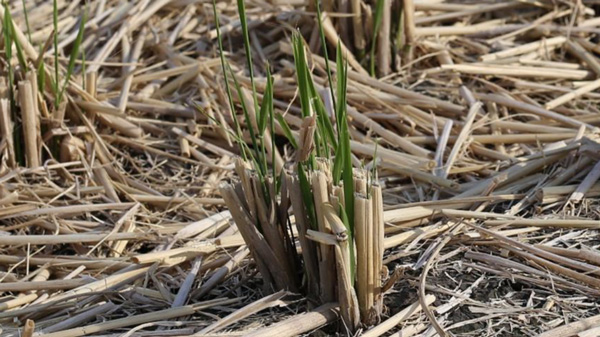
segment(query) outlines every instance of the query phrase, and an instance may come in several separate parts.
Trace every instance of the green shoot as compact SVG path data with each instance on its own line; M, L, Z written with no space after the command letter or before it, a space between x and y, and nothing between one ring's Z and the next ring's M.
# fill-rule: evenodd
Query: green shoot
M12 20L10 21L11 25L11 33L13 36L13 41L15 45L17 52L17 58L19 62L21 71L26 74L28 68L22 47L18 39L15 38L14 30L14 24Z
M292 37L293 45L293 50L298 86L300 101L301 104L302 118L312 116L312 112L311 105L309 99L308 87L306 83L308 82L307 77L308 73L305 68L306 68L306 58L303 45L302 38L299 34L295 33Z
M16 158L21 165L25 165L25 154L23 150L22 129L17 123L18 119L16 113L16 100L15 93L13 86L15 78L14 69L12 65L12 59L13 55L12 48L13 42L17 42L14 35L14 28L12 19L8 5L4 3L3 33L4 37L4 48L7 66L8 78L8 92L13 121L15 121L13 128L15 154ZM17 50L17 56L23 72L27 71L26 70L22 53L19 55L19 45L15 43Z
M54 64L55 76L53 84L53 88L55 96L55 108L58 108L60 102L58 101L59 91L58 82L59 84L59 66L58 43L58 7L57 0L53 0L53 23L54 33L53 37L54 57Z
M241 105L249 132L251 139L252 147L255 151L258 150L258 143L253 126L252 126L249 113L244 99L242 98L243 96L242 88L241 87L230 67L229 69L238 95L241 99L240 100ZM257 172L261 178L261 181L264 176L265 171L261 164L262 161L256 159L256 156L251 153L250 151L250 155L255 164Z
M352 154L350 144L350 137L346 113L347 68L348 66L347 62L343 62L341 47L338 43L337 54L337 89L339 106L337 110L338 140L339 138L338 155L340 152L343 159L343 166L342 175L345 206L342 219L348 231L348 236L352 241L354 230L354 184L352 160ZM351 272L351 279L354 280L355 268L355 255L353 245L350 246Z
M395 32L395 37L394 42L392 47L393 49L393 57L400 57L400 52L403 48L404 29L404 23L403 6L399 6L399 10L392 13L392 22L396 27L391 29Z
M39 62L39 64L37 68L37 72L38 78L37 77L39 91L44 93L46 75L45 70L45 62L41 61L43 62ZM40 51L42 48L44 47L40 47Z
M273 135L274 127L273 84L270 69L267 64L267 83L260 109L259 109L251 52L251 48L246 17L244 2L240 0L237 2L244 42L244 46L246 53L246 59L252 87L252 101L253 107L248 106L249 103L244 99L243 90L231 68L228 65L223 52L223 47L216 8L216 4L213 1L213 10L215 18L220 55L227 89L227 94L232 112L238 138L241 142L239 144L243 154L247 149L247 155L243 155L245 160L250 159L259 178L263 186L265 198L270 202L272 198L265 178L271 173L276 184L281 179L277 179L274 163L275 163L275 149L274 137L271 137L271 144L272 151L270 160L272 164L272 169L269 173L267 147L264 135L268 128ZM250 136L251 145L250 147L243 141L241 125L237 118L231 89L229 85L229 79L228 75L230 75L239 98L245 121L246 127ZM255 115L252 121L251 110L253 108Z
M265 113L264 126L266 127L266 117L267 109L259 109L256 87L254 77L254 73L252 57L252 53L247 22L244 0L238 0L237 3L244 42L244 46L249 74L252 90L252 96L255 115L255 121L258 128L255 133L252 121L250 119L248 109L244 101L243 96L238 88L238 91L245 117L247 126L252 139L253 148L257 151L260 151L258 163L258 170L262 180L267 173L267 159L266 152L261 125L261 113ZM263 107L269 103L263 101ZM235 76L233 76L235 82L236 80ZM236 82L236 88L238 85Z
M304 118L314 115L314 108L313 104L315 99L319 100L320 98L316 97L312 97L310 90L309 84L312 80L306 63L306 58L303 40L299 33L294 32L292 39L298 89L300 99L302 116ZM319 131L323 129L318 127L315 136L316 152L318 156L323 156L323 149L322 138ZM314 155L311 154L310 158L309 165L313 167L314 159Z
M354 245L350 245L349 247L350 251L350 273L351 277L350 278L352 286L354 286L355 282L356 256L355 258L354 249L355 251ZM339 210L340 208L340 218L347 227L349 223L352 223L349 219L345 209L340 205ZM350 239L354 238L350 232L349 235L348 233Z
M27 33L28 39L30 43L32 42L31 35L31 30L28 17L28 13L25 0L22 0L22 2L24 14L25 21L27 29Z
M250 149L244 141L239 135L240 134L235 133L227 128L222 124L222 121L209 114L203 109L200 106L196 105L196 107L200 113L201 113L209 120L213 122L218 126L223 128L239 145L244 152L245 153L251 153ZM251 160L256 167L256 162L254 158L255 157L251 157Z
M291 129L287 123L282 115L278 113L275 116L278 122L282 128L284 133L286 137L290 143L294 148L294 149L298 149L298 145L292 133Z
M333 88L333 84L330 67L328 62L329 58L328 54L326 41L324 31L322 24L322 13L320 7L320 0L316 0L317 15L319 30L320 38L323 51L324 55L326 68L326 72L328 77L329 86L333 103L334 109L336 109L336 101L334 95Z
M14 75L11 61L12 59L12 44L13 44L11 31L10 18L10 13L7 4L4 4L3 32L4 38L4 47L7 64L8 69L9 85L9 92L12 100L13 93L12 92L12 85L14 81Z
M261 135L265 132L270 113L273 108L272 95L273 97L273 85L269 67L267 67L267 83L262 104L258 116L258 131Z
M235 110L235 105L233 99L233 97L229 83L228 74L228 65L225 59L224 54L224 49L221 36L220 29L219 19L218 14L216 8L216 3L217 2L213 1L213 14L214 14L217 37L219 52L221 62L222 70L224 78L227 96L235 126L236 135L239 140L240 151L243 159L247 161L248 160L245 148L242 144L246 144L243 141L241 127L236 115Z
M86 71L86 58L85 49L81 49L82 63L82 67L81 74L83 75L82 78L82 86L83 90L86 90L86 81L85 77Z
M256 92L256 88L254 80L254 72L253 68L251 46L249 37L244 0L237 0L238 11L241 23L242 33L244 40L244 45L248 67L250 80L251 82L255 111L258 111L258 101Z
M273 101L274 90L273 89L273 81L269 65L267 65L267 85L265 95L263 96L263 100L261 110L266 106L264 114L269 115L269 128L271 143L272 155L271 159L272 167L272 176L276 183L277 190L279 190L280 183L283 176L282 174L277 180L276 168L275 166L276 158L275 151L276 147L275 142L274 110ZM264 130L263 132L260 134L264 134Z
M346 115L346 97L347 75L347 62L343 62L341 56L339 56L337 65L338 93L338 100L340 104L338 111L338 128L339 146L338 153L343 153L343 162L342 179L344 186L345 209L347 217L354 220L354 185L353 178L352 155L350 145L350 137ZM346 224L350 233L350 237L352 237L353 229L353 221ZM338 54L341 54L341 49L338 45Z
M345 94L346 83L342 73L343 69L343 59L341 53L341 47L338 43L336 59L337 75L336 92L338 96L339 105L336 109L336 126L339 134L341 134L345 120L346 102ZM345 151L341 151L336 158L333 169L333 178L334 184L338 185L341 178L342 167L345 161Z
M15 33L15 29L11 14L7 4L4 4L5 12L5 20L7 24L5 27L6 32L10 35L11 42L14 42L17 52L17 58L23 74L27 72L27 66L23 51L21 45L16 37Z
M381 25L383 14L383 10L384 0L377 0L375 14L373 33L371 45L370 56L370 70L371 76L375 76L375 51L377 35L379 31Z
M83 33L84 33L87 15L86 14L86 10L85 8L81 19L77 36L74 42L70 57L66 75L64 81L64 83L57 97L57 101L59 104L62 100L63 95L74 69L76 61L79 51L83 37ZM56 80L58 83L58 76Z
M293 37L294 57L298 87L301 104L301 108L303 117L307 117L316 114L317 120L317 132L315 136L316 154L320 157L329 158L329 146L335 151L337 148L337 143L334 130L321 98L317 92L307 64L304 48L304 42L299 33L294 33Z
M325 41L323 28L321 22L321 12L318 5L317 10L320 31L325 57L326 69L332 98L334 114L336 118L337 138L335 137L329 116L325 113L316 108L319 118L318 129L322 129L321 134L325 134L331 146L335 152L335 156L332 175L334 185L339 185L341 180L343 183L343 189L344 193L345 207L340 209L340 216L347 229L350 240L353 240L354 224L354 182L352 162L352 155L350 145L350 136L347 121L346 93L347 85L347 58L343 58L341 46L339 41L336 50L336 73L337 77L335 95L332 82L331 70L329 63ZM350 245L351 252L351 274L353 279L355 268L355 259L353 249L353 245ZM310 80L310 82L314 91L314 84Z
M326 68L329 81L336 120L337 136L336 140L329 116L318 108L316 108L319 122L317 128L322 130L320 133L325 135L336 155L334 161L333 170L332 174L335 185L339 185L341 179L344 184L344 195L346 202L346 211L347 218L354 219L354 197L352 164L351 160L350 137L348 129L346 114L347 63L342 54L341 45L338 41L336 52L336 70L337 78L335 96L333 90L332 77L327 54L327 50L324 38L324 33L321 21L321 12L317 2L317 12L321 39L325 56ZM353 222L345 222L351 238L353 230ZM311 78L309 85L315 95L314 86ZM307 68L300 64L303 71L307 71ZM300 71L297 63L297 72L299 75ZM310 74L307 74L306 78L310 78Z
M377 154L379 143L378 139L376 139L375 142L375 147L373 157L373 164L371 168L371 180L374 182L376 182L378 178L377 173L377 163L378 157L377 159L378 152Z
M313 103L314 111L316 112L318 121L321 125L321 135L325 141L329 142L329 144L334 151L337 150L337 141L335 136L335 132L332 124L329 115L325 109L323 102L320 96L317 92L314 85L312 78L309 73L307 77L311 79L308 83L309 89L311 96L311 100ZM308 67L305 67L306 71L308 71ZM328 157L328 153L326 153L326 157Z
M334 185L339 185L340 180L341 182L342 170L344 161L344 157L345 153L341 152L342 153L337 153L337 154L334 159L332 174L333 182Z
M303 201L306 208L307 213L309 220L309 224L312 230L317 230L318 228L316 214L311 186L304 169L304 165L299 162L298 169L298 175L301 191Z
M337 68L336 72L337 76L336 88L337 100L338 104L336 110L336 120L338 132L342 129L343 125L346 121L345 117L347 112L346 101L347 75L347 64L344 60L342 53L342 49L340 43L338 43L337 48L337 57L336 64Z
M330 119L317 92L308 67L304 50L304 42L296 32L293 36L293 47L298 88L303 118L316 114L317 120L317 130L315 134L316 154L321 157L329 158L331 153L335 153L333 172L334 184L338 186L343 180L343 186L345 206L340 213L341 218L347 228L349 237L352 241L353 235L353 221L349 220L354 218L354 181L350 145L350 137L347 124L346 109L347 63L343 59L340 44L337 49L337 62L336 103L334 107L336 118L337 136L335 132ZM314 154L311 154L306 163L297 163L298 174L301 191L307 210L311 226L315 226L314 202L310 184L307 178L306 169L314 168ZM355 271L354 264L355 258L351 252L351 273L353 276Z

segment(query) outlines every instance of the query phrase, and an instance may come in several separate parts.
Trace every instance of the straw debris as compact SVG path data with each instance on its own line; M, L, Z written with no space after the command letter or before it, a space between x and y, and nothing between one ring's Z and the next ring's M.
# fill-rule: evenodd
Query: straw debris
M0 336L242 336L344 335L361 336L597 336L600 322L599 181L600 18L597 1L525 1L341 0L207 1L23 0L0 5L0 291Z

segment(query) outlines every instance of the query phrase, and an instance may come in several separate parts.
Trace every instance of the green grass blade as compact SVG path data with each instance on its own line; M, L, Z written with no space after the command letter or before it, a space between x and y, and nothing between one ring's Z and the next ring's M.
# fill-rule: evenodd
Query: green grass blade
M8 75L8 82L9 96L11 103L11 110L13 114L16 112L15 106L16 106L15 102L13 86L14 80L14 70L12 66L12 49L13 41L11 31L10 17L10 13L7 5L5 2L4 7L3 34L4 36L4 50L6 59ZM15 142L15 144L19 144L21 142Z
M328 113L327 113L320 95L317 92L313 82L312 77L310 73L308 73L307 76L309 80L308 83L309 88L310 100L313 105L313 109L316 113L320 124L320 133L324 140L326 140L331 147L335 152L337 149L337 141L335 136L335 132ZM308 67L306 67L306 68L308 72Z
M378 178L377 175L377 159L379 142L376 138L375 143L375 147L373 157L373 164L371 170L371 178L372 182L376 182Z
M312 115L312 111L310 101L309 99L307 74L308 72L306 68L306 57L304 49L304 45L303 40L301 36L298 32L294 32L292 37L293 47L294 60L295 64L298 88L301 106L302 116L307 117Z
M343 152L343 162L344 160L342 175L346 213L349 219L354 219L354 183L353 178L352 155L350 145L350 137L347 119L345 114L347 74L347 62L344 62L342 66L338 66L338 77L340 97L343 101L339 103L344 105L342 109L340 109L339 124L341 128L339 131L339 145L338 154ZM353 221L347 223L351 238L354 230L353 225Z
M3 29L4 41L4 50L8 67L9 75L11 81L10 86L12 86L12 66L11 62L12 56L12 44L13 44L11 31L10 18L10 13L7 5L5 2L4 7Z
M336 87L337 99L338 105L336 111L336 119L338 130L340 130L342 126L346 119L347 110L346 103L347 73L347 64L342 56L342 51L341 46L338 42L337 51L337 61L336 65L337 69L336 74L338 74L337 79Z
M281 179L277 179L276 168L275 161L276 163L276 155L275 134L274 117L273 94L273 80L270 69L270 67L267 63L266 70L267 68L267 89L266 91L268 100L265 104L264 98L262 104L267 106L267 110L266 113L269 117L269 128L271 143L272 155L271 159L272 167L272 176L276 183L276 191L279 191L279 187L281 184Z
M296 149L298 149L298 145L295 139L289 126L282 115L278 113L275 116L285 135L288 140L292 146Z
M201 106L195 105L196 109L209 120L213 122L218 126L223 128L239 145L242 149L244 153L250 154L250 161L256 165L256 161L254 157L252 157L252 153L250 149L247 145L242 138L239 138L237 133L235 133L224 126L221 121L213 116L209 115ZM244 159L247 160L249 159Z
M19 42L18 38L16 38L15 31L14 23L12 19L12 16L8 7L5 3L4 10L5 8L5 19L8 24L6 28L11 37L11 41L14 42L16 48L17 54L17 58L19 62L23 74L27 72L27 65L21 45Z
M345 91L345 75L343 65L344 64L340 44L338 43L336 51L336 65L337 69L336 72L337 76L336 89L337 101L339 106L336 109L336 125L338 132L338 139L340 147L343 145L341 138L343 127L342 123L345 123L345 106L346 102ZM346 153L343 151L339 151L335 159L333 169L333 181L336 185L340 183L342 171L345 161L344 157Z
M27 64L22 47L18 39L14 38L14 36L13 37L14 42L17 52L17 56L21 69L23 73L27 72L28 66L27 68ZM11 33L14 35L14 24L11 28Z
M354 286L355 280L355 273L356 265L355 261L356 259L354 251L355 245L354 247L354 243L349 245L350 255L350 272L351 278L350 276L352 286ZM342 221L346 226L346 228L350 228L349 224L351 223L347 214L344 208L343 207L339 207L340 211L340 218ZM353 234L349 231L348 235L351 242L352 242L353 238Z
M334 160L332 173L333 183L335 185L339 185L339 184L341 180L342 169L345 161L344 162L344 157L345 153L342 151L335 156Z
M253 126L252 125L249 112L246 104L243 98L243 94L242 89L234 73L230 67L230 73L234 82L234 85L240 98L240 102L244 116L251 139L252 144L252 148L258 155L259 145L258 140ZM264 178L266 171L266 167L263 166L263 160L256 160L257 165L256 168L257 172L261 178Z
M350 137L347 128L342 132L343 141L341 146L344 153L344 164L342 176L344 185L343 187L344 191L345 204L346 213L350 219L354 219L354 195L353 176L350 146ZM351 221L348 228L351 233L354 231L353 224Z
M370 57L370 70L371 76L375 76L375 51L377 35L379 31L382 22L383 10L384 0L377 0L375 14L373 33L371 44Z
M322 15L320 5L320 0L315 0L316 2L317 14L320 38L323 51L325 60L326 71L328 79L334 109L336 108L336 103L333 90L333 84L330 66L329 63L329 59L324 31L322 23Z
M302 197L307 213L309 220L310 229L317 230L316 213L311 186L309 181L308 181L306 173L302 163L298 163L298 167L297 168Z
M59 83L59 76L58 41L58 9L57 0L53 0L53 22L54 34L53 38L54 56L54 63L55 77L53 82L54 86L53 88L55 96L55 108L58 108L60 102L58 101L59 89L58 87Z
M265 131L267 126L267 122L269 118L269 116L272 112L273 106L272 107L273 99L273 86L272 79L269 67L267 64L267 82L265 90L263 97L262 105L258 117L258 132L262 135Z
M45 91L45 82L46 78L45 69L45 62L41 61L38 66L37 69L37 82L40 93ZM40 51L41 49L43 47L40 47Z
M85 91L86 89L86 84L85 86L86 79L85 81L86 67L86 56L85 49L82 49L81 51L82 67L81 74L83 74L82 79L82 87Z
M14 82L14 69L11 61L13 56L12 49L13 42L12 21L8 6L5 2L4 5L3 33L4 39L4 50L6 58L8 77L8 92L10 103L10 109L14 123L13 124L13 132L14 138L13 142L15 149L15 156L20 165L25 165L25 153L23 150L22 128L18 121L17 115L15 91L13 86Z
M227 97L235 128L236 136L242 157L244 160L248 160L245 144L242 138L241 126L235 112L235 106L232 93L231 88L229 84L228 73L228 64L225 59L222 39L220 29L219 19L216 7L216 3L217 2L213 1L213 11L215 22L219 52L220 60L225 83Z
M267 162L267 158L263 134L260 127L261 119L265 119L264 125L266 126L266 121L267 115L263 115L262 112L266 113L266 111L262 111L259 109L258 102L254 71L253 67L252 54L244 0L237 0L238 14L239 14L242 31L244 46L249 74L252 90L252 97L255 114L255 123L259 130L254 131L252 122L248 117L247 111L244 111L246 118L247 127L251 133L255 133L253 141L253 147L259 157L259 161L261 164L258 170L262 171L263 176L267 174L268 167ZM268 188L263 184L267 192L268 194ZM247 109L243 103L243 109Z
M276 164L275 166L276 158L276 148L274 130L274 115L272 112L270 115L270 127L269 127L271 135L271 144L272 154L271 158L272 168L272 177L277 180ZM276 190L279 191L279 187L281 183L280 179L276 184Z
M252 88L253 100L255 111L259 111L258 104L257 93L254 78L254 74L252 58L251 46L249 38L249 32L247 22L244 0L237 0L238 12L240 20L244 42L244 46L246 55L246 59L248 67L251 84Z
M8 5L4 2L4 13L2 29L3 30L4 46L4 52L6 60L8 77L8 93L10 101L11 112L14 123L13 126L14 131L18 132L16 113L16 106L13 87L14 79L14 70L12 66L12 40L11 27L9 23L10 14L9 13ZM17 158L20 158L19 153L20 152L18 148L21 143L15 132L14 134L14 140L15 150Z
M269 65L266 65L267 71L267 83L263 97L262 104L257 116L257 137L260 141L261 155L266 174L268 167L266 148L265 139L264 135L267 127L267 122L270 118L273 112L273 108L272 103L273 97L272 80ZM275 167L275 150L272 151L272 162L273 174ZM274 137L271 137L271 145L273 146ZM273 149L275 148L273 147L270 148ZM275 177L275 174L272 175Z
M296 32L293 37L294 61L295 61L297 81L303 118L309 116L316 114L317 118L317 131L315 135L315 143L317 156L324 157L329 157L329 148L327 144L332 147L334 151L337 149L337 144L334 130L329 117L326 111L322 100L316 89L306 62L306 56L302 37Z
M25 23L26 23L28 40L31 44L32 42L31 35L31 31L28 17L28 13L25 0L22 0L22 4L24 13Z
M330 66L328 53L324 30L322 23L322 15L319 0L315 0L316 2L318 24L320 37L325 60L325 64L331 98L333 109L333 114L337 116L337 99L334 93L332 75ZM334 154L337 150L337 142L331 121L322 104L323 109L317 105L316 110L319 115L321 130L321 136L327 139L328 143L333 148ZM328 149L324 149L328 156ZM312 89L314 93L314 83Z
M78 33L74 42L70 57L66 75L63 86L59 94L58 99L59 103L61 101L65 90L67 86L74 69L79 52L80 47L82 42L87 17L86 12L87 12L85 8L80 22L79 29Z
M306 61L306 57L303 39L299 32L294 32L292 37L293 45L294 62L295 64L298 89L300 99L302 116L303 118L314 115L314 96L311 92L311 86L312 82ZM323 147L322 140L324 138L319 136L322 129L318 126L314 141L316 149L317 156L323 156ZM314 156L311 155L310 161L310 165L314 165ZM317 118L317 124L321 123L320 122L319 118Z

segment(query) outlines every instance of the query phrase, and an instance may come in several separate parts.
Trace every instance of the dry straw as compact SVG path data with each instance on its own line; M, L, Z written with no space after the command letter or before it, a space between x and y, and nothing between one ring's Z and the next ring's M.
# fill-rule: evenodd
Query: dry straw
M598 146L599 24L593 1L368 1L350 0L233 2L141 1L98 0L82 2L23 0L0 5L2 28L0 74L0 287L2 336L128 335L251 335L346 334L378 336L486 334L490 335L595 336L600 294L597 199L599 194Z

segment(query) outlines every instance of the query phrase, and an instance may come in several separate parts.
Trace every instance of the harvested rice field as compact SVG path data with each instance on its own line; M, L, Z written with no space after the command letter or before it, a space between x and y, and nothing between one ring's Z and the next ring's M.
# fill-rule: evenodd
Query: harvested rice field
M0 13L0 336L27 337L124 336L386 336L407 337L488 336L591 337L600 335L600 0L179 0L16 0L1 3Z

